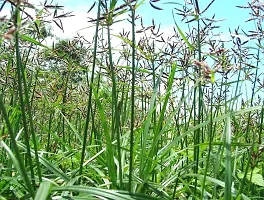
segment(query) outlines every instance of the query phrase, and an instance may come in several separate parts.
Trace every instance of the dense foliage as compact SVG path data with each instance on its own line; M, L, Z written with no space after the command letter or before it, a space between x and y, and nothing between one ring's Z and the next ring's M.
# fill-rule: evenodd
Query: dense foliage
M52 23L63 30L63 18L71 17L73 13L62 12L64 7L45 1L41 8L23 0L4 0L0 9L10 9L10 16L2 16L0 11L0 129L0 199L194 199L259 199L264 196L264 167L263 160L264 114L263 99L264 83L262 59L263 47L262 13L264 8L261 1L255 0L241 7L241 11L250 11L252 18L248 20L255 23L256 29L248 33L238 28L231 31L230 41L223 41L216 37L218 33L217 16L210 18L202 17L214 2L212 1L202 10L197 0L170 2L174 9L174 15L182 16L182 21L188 24L189 29L182 28L175 19L174 34L165 38L159 26L154 23L146 27L136 10L145 2L155 10L162 10L162 4L157 0L147 2L135 0L101 0L94 2L86 2L92 6L87 15L92 11L97 13L97 19L89 18L89 26L94 33L93 37L86 38L79 35L69 39L57 38L56 42L49 46L44 42L58 37L52 31ZM120 19L127 20L132 29L114 32L113 26L120 24ZM246 36L247 40L243 41L241 35ZM120 45L116 46L115 41L119 41Z

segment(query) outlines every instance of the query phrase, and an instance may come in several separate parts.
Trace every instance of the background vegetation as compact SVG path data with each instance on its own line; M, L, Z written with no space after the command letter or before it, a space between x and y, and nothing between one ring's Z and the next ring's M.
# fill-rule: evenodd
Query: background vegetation
M44 41L54 36L49 23L54 23L63 30L62 18L71 17L72 13L60 13L64 7L45 1L41 10L24 0L4 0L0 9L10 9L10 16L1 16L0 41L0 144L0 199L193 199L260 199L264 196L263 131L263 48L262 12L264 8L261 1L255 0L242 7L241 11L250 12L256 28L248 33L238 28L230 31L235 32L227 43L214 36L218 30L217 21L214 16L209 19L202 16L215 1L210 2L207 7L201 8L196 0L170 4L175 8L173 14L181 16L183 22L187 23L188 30L184 32L175 20L174 36L165 39L157 24L146 27L137 13L137 9L144 1L131 0L117 1L117 0L89 2L91 9L97 11L97 19L89 18L89 24L93 26L95 31L91 40L80 36L67 40L59 39L50 47L44 45ZM120 17L130 22L131 30L120 30L120 34L113 34L112 26L120 21ZM157 4L158 0L145 1L154 9L162 10ZM113 38L118 39L122 44L117 48L112 44ZM240 35L246 35L249 40L241 41Z

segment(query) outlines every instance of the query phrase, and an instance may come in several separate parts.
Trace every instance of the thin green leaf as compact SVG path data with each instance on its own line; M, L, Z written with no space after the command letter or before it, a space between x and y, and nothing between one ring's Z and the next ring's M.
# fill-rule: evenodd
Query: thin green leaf
M49 49L49 48L36 40L26 35L20 34L19 33L19 37L23 40L27 41L36 45Z
M232 197L231 191L232 183L232 173L231 148L231 120L229 115L226 120L225 137L225 149L226 159L225 164L226 162L225 169L225 194L224 192L225 199L231 199Z
M176 26L178 31L182 38L185 42L191 51L194 51L195 48L194 47L188 40L180 28L177 24L174 17L174 13L173 16L174 22Z
M69 191L79 193L88 193L92 196L94 197L98 197L102 199L124 200L147 200L145 199L151 200L155 200L159 199L157 198L143 194L139 194L131 193L124 191L111 190L107 190L99 188L92 187L86 186L78 186L74 185L72 186L67 186L57 187L53 187L52 190L53 192L60 191Z
M45 200L49 198L47 197L51 194L50 193L52 187L52 183L47 181L41 183L36 195L34 199L35 200Z

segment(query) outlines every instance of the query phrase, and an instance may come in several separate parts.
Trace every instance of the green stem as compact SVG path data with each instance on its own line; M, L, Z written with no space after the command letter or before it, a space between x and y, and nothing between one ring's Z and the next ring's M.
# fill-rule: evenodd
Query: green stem
M83 166L85 155L85 151L87 142L88 130L89 123L90 119L90 115L92 104L92 86L94 79L95 70L96 62L96 57L97 47L98 35L99 25L100 11L101 1L99 1L98 6L97 16L96 29L94 38L94 44L93 61L93 65L92 69L91 82L89 86L89 90L88 105L87 111L85 124L84 131L83 140L83 144L82 148L80 164L79 173L80 177L82 174ZM88 79L88 71L87 73L87 81Z
M129 192L132 192L132 182L133 164L133 150L134 134L134 130L135 112L134 108L135 106L135 76L136 78L135 69L135 10L131 5L132 25L132 79L131 98L131 117L130 136L130 150L129 171Z

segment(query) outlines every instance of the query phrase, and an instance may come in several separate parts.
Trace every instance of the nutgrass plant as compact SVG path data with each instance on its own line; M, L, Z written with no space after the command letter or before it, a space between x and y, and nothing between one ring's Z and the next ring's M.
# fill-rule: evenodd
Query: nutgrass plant
M107 0L95 1L89 10L96 9L97 18L88 20L93 25L94 36L88 39L79 35L72 39L66 40L59 39L50 47L44 45L44 41L55 36L50 32L49 23L53 22L63 30L62 18L71 17L72 13L62 13L63 6L55 5L46 0L40 9L25 0L4 1L1 7L10 9L10 17L1 16L0 61L1 65L0 78L0 124L1 128L0 175L0 199L182 199L259 199L264 196L263 133L264 124L262 55L263 49L262 13L263 7L260 1L253 1L240 8L251 10L252 19L248 19L256 25L256 30L247 33L237 27L229 41L222 41L214 35L218 33L216 16L209 19L202 16L214 2L202 9L197 0L173 3L174 35L165 39L154 19L151 26L146 27L136 11L145 1L129 0L125 1ZM120 19L127 20L132 28L118 33L112 27L120 23ZM157 0L148 1L152 9L161 10ZM180 27L179 16L187 23L187 29ZM117 48L112 39L118 39L121 44ZM241 34L247 35L248 41L241 41ZM31 15L29 10L36 12L36 17Z

